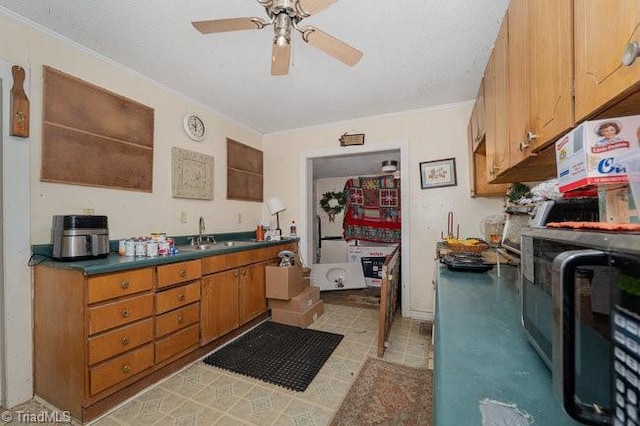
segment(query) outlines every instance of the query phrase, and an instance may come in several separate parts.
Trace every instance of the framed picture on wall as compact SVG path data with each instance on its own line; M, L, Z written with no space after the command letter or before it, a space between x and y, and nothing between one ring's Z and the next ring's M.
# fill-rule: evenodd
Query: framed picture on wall
M423 162L419 163L420 169L421 185L421 189L426 189L442 187L455 186L457 185L455 158L448 158L439 160Z

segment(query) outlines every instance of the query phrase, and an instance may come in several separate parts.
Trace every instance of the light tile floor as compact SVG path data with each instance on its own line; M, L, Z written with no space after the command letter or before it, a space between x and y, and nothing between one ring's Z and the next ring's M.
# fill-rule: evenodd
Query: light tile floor
M325 313L309 328L343 334L344 338L305 392L297 392L206 365L200 361L189 366L164 381L157 384L91 424L96 426L149 425L167 426L214 425L276 425L315 426L328 425L356 377L361 366L368 357L377 357L378 310L371 309L325 304ZM384 360L416 367L433 368L433 354L430 337L420 333L420 321L407 319L397 316L393 324L389 345L384 355ZM36 399L14 409L37 414L45 408Z

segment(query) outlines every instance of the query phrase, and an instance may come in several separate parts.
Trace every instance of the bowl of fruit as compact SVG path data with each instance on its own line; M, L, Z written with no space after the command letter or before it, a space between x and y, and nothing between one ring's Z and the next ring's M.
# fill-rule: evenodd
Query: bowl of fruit
M448 236L445 240L446 245L449 250L456 252L470 252L479 253L484 251L488 249L490 246L483 241L479 239L473 238L468 238L464 239L456 238L452 236Z

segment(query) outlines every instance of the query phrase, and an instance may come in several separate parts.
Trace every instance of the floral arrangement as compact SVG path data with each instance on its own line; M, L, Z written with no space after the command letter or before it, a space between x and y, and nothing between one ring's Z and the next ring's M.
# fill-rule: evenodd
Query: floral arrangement
M326 192L320 201L320 205L323 210L328 214L330 222L335 222L335 216L343 211L345 207L346 203L346 198L344 192Z

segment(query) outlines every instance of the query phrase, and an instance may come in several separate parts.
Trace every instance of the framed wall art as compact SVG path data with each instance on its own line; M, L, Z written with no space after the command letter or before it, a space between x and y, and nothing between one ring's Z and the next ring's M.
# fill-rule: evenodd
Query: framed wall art
M455 186L457 185L455 158L448 158L439 160L423 162L419 163L420 169L421 185L421 189L426 189L442 187Z
M214 196L213 176L214 170L214 157L201 153L187 150L175 147L172 147L172 196L176 198L184 198L208 200L213 200Z

